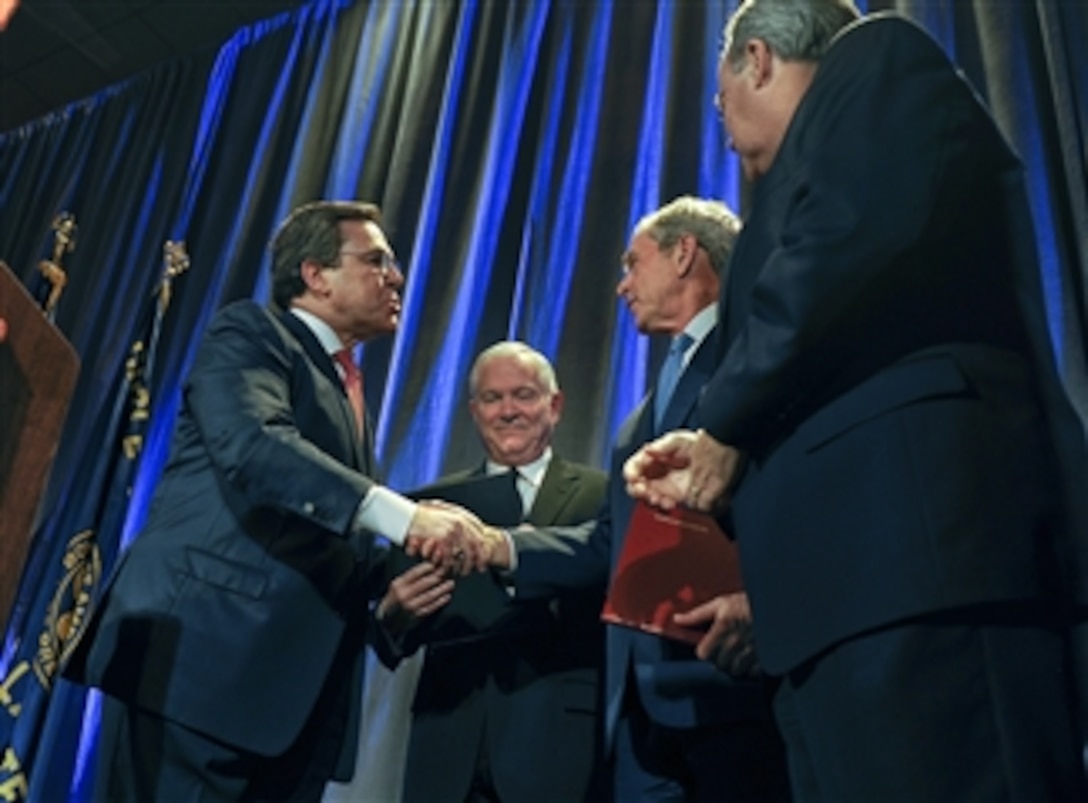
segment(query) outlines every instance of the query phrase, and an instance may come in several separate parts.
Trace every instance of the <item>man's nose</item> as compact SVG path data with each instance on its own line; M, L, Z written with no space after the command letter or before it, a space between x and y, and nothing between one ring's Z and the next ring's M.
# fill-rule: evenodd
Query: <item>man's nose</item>
M403 274L398 265L394 264L387 268L387 271L385 277L385 282L389 285L398 289L403 287L405 279Z

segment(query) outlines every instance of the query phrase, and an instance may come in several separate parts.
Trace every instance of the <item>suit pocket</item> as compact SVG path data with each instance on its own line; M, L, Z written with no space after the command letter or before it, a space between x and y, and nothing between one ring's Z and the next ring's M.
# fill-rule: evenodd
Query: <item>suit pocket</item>
M798 429L798 436L806 451L816 450L859 425L893 410L929 399L973 394L973 386L951 355L942 353L913 357L895 364L845 393L816 412Z
M189 546L186 550L186 561L188 573L197 580L224 590L258 599L264 595L268 581L267 575L251 566L235 561Z

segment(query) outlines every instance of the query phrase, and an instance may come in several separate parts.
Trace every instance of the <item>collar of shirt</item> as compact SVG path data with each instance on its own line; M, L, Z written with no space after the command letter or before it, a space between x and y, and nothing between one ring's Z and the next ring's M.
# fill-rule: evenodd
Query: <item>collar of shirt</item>
M718 323L718 308L717 303L712 303L701 310L689 321L682 331L688 334L693 341L686 351L683 356L683 365L686 367L698 348Z
M548 466L552 457L552 449L548 446L540 457L527 464L516 466L520 478L530 483L535 489L539 489ZM485 471L488 476L504 473L512 467L487 459Z
M343 345L331 327L322 319L309 311L291 306L288 311L304 323L315 336L323 348L330 356L343 349ZM334 364L338 373L342 374L343 368L333 359Z

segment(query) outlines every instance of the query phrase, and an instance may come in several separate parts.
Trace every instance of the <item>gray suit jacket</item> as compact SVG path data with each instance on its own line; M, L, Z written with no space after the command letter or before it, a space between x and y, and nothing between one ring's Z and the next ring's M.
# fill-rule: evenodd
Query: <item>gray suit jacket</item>
M494 785L503 800L551 800L575 801L589 798L600 765L599 678L603 655L603 631L599 620L602 598L599 588L581 596L538 601L531 604L507 603L510 611L497 630L472 640L428 646L414 704L404 788L404 803L466 800L475 765L477 747L482 741ZM527 520L537 524L576 523L595 517L604 494L606 476L599 470L553 457ZM482 475L482 468L445 477L437 487L456 484Z

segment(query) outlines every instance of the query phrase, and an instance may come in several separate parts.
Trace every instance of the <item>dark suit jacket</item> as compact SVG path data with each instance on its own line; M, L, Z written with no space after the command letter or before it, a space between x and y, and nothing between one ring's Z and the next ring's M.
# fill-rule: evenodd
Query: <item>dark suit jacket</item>
M365 609L364 592L371 539L346 537L374 465L371 442L359 443L346 395L330 359L306 326L289 313L278 317L248 301L226 307L210 325L187 381L169 460L142 533L121 558L67 673L120 699L235 746L264 755L279 755L295 741L330 671L346 631Z
M703 425L715 438L748 451L753 459L734 496L732 509L764 669L782 673L841 638L913 615L961 606L1045 595L1056 577L1053 536L1058 527L1057 481L1046 417L1055 411L1069 421L1052 365L1020 165L975 95L926 33L902 19L878 15L851 27L833 44L796 112L772 167L755 185L748 217L734 251L721 301L724 353L699 406ZM1080 432L1068 431L1067 439L1083 444Z
M467 799L479 745L483 744L495 788L502 800L578 801L591 794L600 757L599 683L603 652L603 634L599 616L603 600L599 589L594 593L530 603L509 603L512 614L503 616L495 630L468 641L428 646L414 702L404 786L404 803L433 803L440 800L461 801ZM604 472L553 456L527 519L537 525L578 523L594 517L602 502L606 481ZM436 487L455 485L483 474L482 468L445 477Z
M640 697L651 718L662 724L679 728L728 723L752 718L766 719L766 710L760 684L734 681L708 663L697 659L690 645L619 626L607 626L605 740L610 750L631 666L638 681ZM652 392L622 425L613 448L607 502L596 521L577 528L551 528L514 532L519 564L514 576L517 596L531 599L583 587L605 587L617 562L634 505L622 480L622 465L635 450L654 437ZM684 427L697 428L696 405L698 393L714 365L713 332L698 349L679 380L663 420L662 431Z

